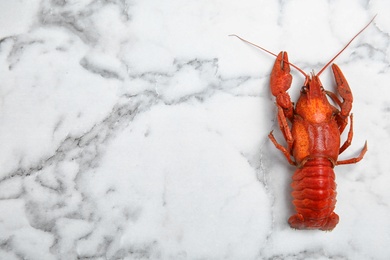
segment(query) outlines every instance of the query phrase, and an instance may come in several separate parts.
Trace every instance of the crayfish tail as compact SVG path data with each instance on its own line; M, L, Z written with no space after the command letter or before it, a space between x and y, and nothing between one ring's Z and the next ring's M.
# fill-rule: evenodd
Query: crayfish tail
M303 168L297 169L293 176L293 181L291 185L293 189L292 195L293 197L293 201L297 214L290 217L288 222L292 228L299 229L317 229L329 231L333 229L339 222L339 218L337 214L333 212L336 202L336 190L335 175L333 169L330 165L316 165L313 161L309 165L305 165Z

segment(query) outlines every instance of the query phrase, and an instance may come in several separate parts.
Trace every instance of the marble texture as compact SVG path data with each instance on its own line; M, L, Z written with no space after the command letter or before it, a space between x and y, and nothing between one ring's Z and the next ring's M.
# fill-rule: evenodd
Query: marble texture
M211 0L190 1L116 0L2 0L0 7L0 259L287 259L390 259L390 253L390 145L390 31L389 2L384 0L302 1L233 1ZM286 49L292 62L308 72L322 68L376 13L375 22L350 45L336 61L346 75L354 94L354 141L341 158L356 156L367 139L369 150L360 164L337 167L338 200L336 211L340 216L340 224L331 232L291 230L286 222L292 211L290 181L294 170L266 137L275 128L277 139L281 137L276 124L274 102L269 90L269 76L275 58L228 35L234 33L276 52ZM303 76L293 70L294 79L290 92L293 99L297 99ZM335 84L328 68L321 76L325 88L332 90Z

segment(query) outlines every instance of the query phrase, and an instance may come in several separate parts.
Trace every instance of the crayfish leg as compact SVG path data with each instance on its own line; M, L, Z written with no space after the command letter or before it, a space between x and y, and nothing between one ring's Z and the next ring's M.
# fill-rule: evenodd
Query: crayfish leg
M285 147L278 143L273 134L273 132L272 130L268 136L277 149L279 149L285 156L287 160L290 164L295 166L297 164L291 159L290 152L290 151L285 148Z
M353 136L353 115L351 112L350 117L350 128L349 130L347 139L340 148L339 150L339 154L340 154L344 151L351 145Z
M358 157L356 157L344 160L338 161L337 161L336 165L351 164L357 163L358 162L363 159L364 156L368 149L367 146L367 142L366 140L365 144Z

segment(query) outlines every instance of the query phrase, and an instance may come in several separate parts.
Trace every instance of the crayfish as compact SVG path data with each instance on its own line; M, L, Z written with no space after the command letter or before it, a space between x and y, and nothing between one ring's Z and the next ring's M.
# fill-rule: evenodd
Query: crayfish
M272 94L276 99L278 124L286 142L287 147L280 144L275 138L272 131L268 136L277 149L281 151L289 163L297 167L292 177L292 195L296 213L289 218L288 222L291 227L297 229L318 229L328 231L333 230L339 221L339 217L334 211L336 200L336 190L335 175L333 168L338 165L358 163L367 152L367 140L358 157L338 161L338 156L351 145L353 134L353 116L351 112L353 99L352 92L345 77L339 67L335 63L331 66L336 84L337 94L324 89L319 78L322 73L374 19L375 17L352 38L341 51L336 54L317 74L313 72L309 75L289 61L287 52L282 51L277 55L236 35L239 39L275 56L276 60L270 76L270 86ZM290 66L294 67L306 77L300 92L300 96L295 106L287 92L292 82L292 76L290 72ZM340 137L348 124L350 120L350 126L346 142L341 145ZM335 104L330 104L329 99Z

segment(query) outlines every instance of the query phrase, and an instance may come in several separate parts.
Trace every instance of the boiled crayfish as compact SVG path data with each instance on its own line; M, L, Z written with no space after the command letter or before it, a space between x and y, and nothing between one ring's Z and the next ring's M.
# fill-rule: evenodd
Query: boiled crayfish
M339 221L339 217L334 211L336 200L336 190L335 175L333 168L337 165L358 163L367 151L367 141L357 157L344 160L338 160L338 156L350 146L353 134L353 114L351 113L353 98L351 90L344 75L336 64L332 64L332 69L336 83L338 95L324 89L318 77L373 20L375 16L364 28L355 35L345 47L316 74L314 72L308 75L295 65L289 62L287 52L281 52L277 55L238 36L232 35L277 57L271 74L270 81L271 92L276 99L277 117L280 129L287 143L287 148L278 143L271 130L269 137L277 149L283 153L289 163L297 167L292 179L292 190L293 203L297 213L291 216L288 221L291 227L297 229L317 229L329 231L335 228ZM290 72L290 64L306 77L298 100L295 107L286 91L290 88L292 80ZM350 119L350 127L347 139L341 146L340 138ZM337 105L339 109L329 102L328 97Z

